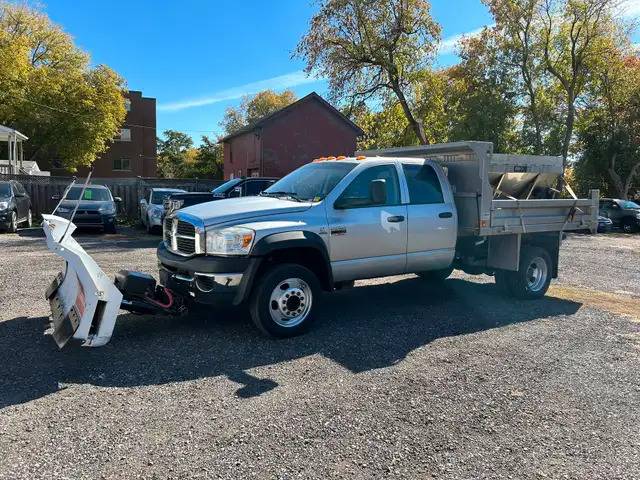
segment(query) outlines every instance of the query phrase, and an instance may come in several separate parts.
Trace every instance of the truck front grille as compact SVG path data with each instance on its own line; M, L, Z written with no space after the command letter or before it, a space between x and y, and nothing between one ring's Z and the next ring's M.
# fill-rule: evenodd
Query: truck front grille
M185 256L190 256L196 254L205 253L200 245L200 235L196 230L195 225L183 219L175 217L170 217L165 219L164 228L164 236L165 244L170 251L177 254Z

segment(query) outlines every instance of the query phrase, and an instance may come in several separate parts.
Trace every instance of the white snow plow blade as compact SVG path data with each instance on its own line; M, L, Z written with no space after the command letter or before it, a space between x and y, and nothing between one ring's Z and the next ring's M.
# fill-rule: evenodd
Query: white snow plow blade
M52 314L53 337L60 349L72 338L82 340L84 346L101 346L109 342L122 301L122 294L86 251L85 251L71 235L77 227L68 220L54 215L43 214L43 227L48 248L53 252L65 260L65 268L54 280L46 292L46 297L50 303Z

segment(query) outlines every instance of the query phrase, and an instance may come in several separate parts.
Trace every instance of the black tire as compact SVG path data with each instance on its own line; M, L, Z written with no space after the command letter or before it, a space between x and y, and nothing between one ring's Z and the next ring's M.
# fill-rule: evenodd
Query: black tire
M520 258L519 271L515 272L507 271L499 271L495 273L495 279L498 286L503 292L520 299L535 299L543 297L546 293L549 287L552 277L553 265L550 257L546 250L540 247L526 246L522 249Z
M104 227L104 233L110 234L114 234L117 233L117 229L115 224L111 224Z
M280 338L292 337L300 334L307 330L313 321L313 314L321 293L320 284L315 274L305 267L297 264L279 264L268 268L256 282L256 285L251 294L249 305L250 313L254 324L263 333L269 336ZM287 312L293 315L300 310L299 315L288 318L284 314ZM291 283L287 283L286 280L295 280Z
M8 226L8 232L12 233L16 233L17 231L17 224L18 226L17 217L17 213L15 210L11 212L11 217L10 222Z
M426 281L433 282L441 282L447 279L452 273L454 269L450 266L449 268L416 273L417 276Z
M627 233L636 233L639 231L639 227L637 224L636 220L631 218L625 218L622 223L622 227L624 232Z

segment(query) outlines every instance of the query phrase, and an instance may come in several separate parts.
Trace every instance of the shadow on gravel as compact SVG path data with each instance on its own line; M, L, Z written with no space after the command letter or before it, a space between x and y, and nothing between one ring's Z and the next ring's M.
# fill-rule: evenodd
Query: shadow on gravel
M153 385L223 375L242 386L235 394L243 399L260 395L279 386L274 380L257 378L246 372L255 367L275 364L320 353L355 373L391 366L405 358L410 352L439 338L473 333L516 323L575 313L580 307L579 303L549 297L535 302L520 302L502 298L495 293L493 284L479 284L451 278L438 288L414 278L405 278L393 283L361 287L327 296L313 327L306 335L286 340L274 340L260 336L247 321L248 314L242 310L221 311L217 318L207 318L206 312L196 312L184 318L120 315L111 344L101 348L85 349L72 344L60 352L50 337L42 335L48 319L20 317L0 323L0 408L33 400L57 391L66 384L85 383L105 387L123 387Z

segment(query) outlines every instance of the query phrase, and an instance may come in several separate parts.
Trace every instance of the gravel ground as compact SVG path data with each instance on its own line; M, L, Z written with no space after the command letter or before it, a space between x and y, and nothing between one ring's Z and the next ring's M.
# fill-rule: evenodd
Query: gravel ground
M313 330L304 336L279 342L262 337L249 325L245 311L201 312L184 319L121 315L111 343L100 349L69 348L58 352L51 338L42 334L49 313L43 291L61 267L61 261L47 250L42 237L0 234L0 478L456 478L528 478L623 479L640 478L640 235L571 236L563 246L561 276L546 299L530 303L499 298L488 277L471 277L457 273L441 287L428 286L411 275L359 282L355 289L328 296ZM154 272L157 238L126 230L124 235L82 235L77 238L110 275L122 267Z

